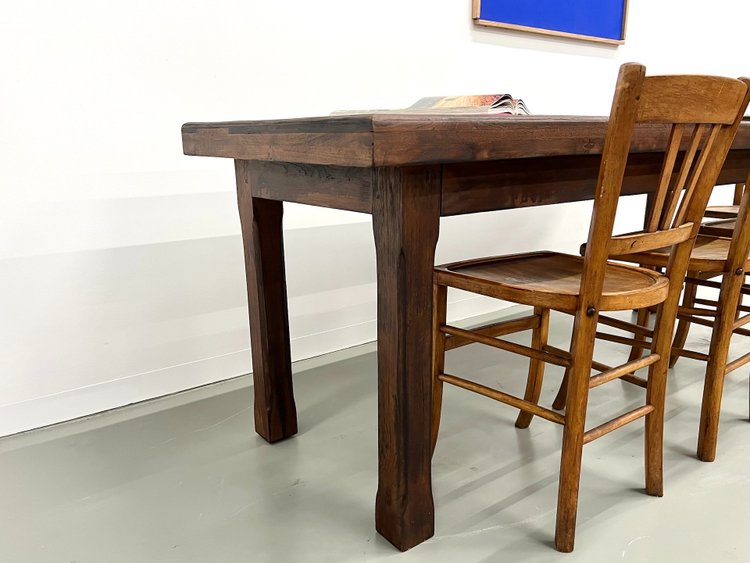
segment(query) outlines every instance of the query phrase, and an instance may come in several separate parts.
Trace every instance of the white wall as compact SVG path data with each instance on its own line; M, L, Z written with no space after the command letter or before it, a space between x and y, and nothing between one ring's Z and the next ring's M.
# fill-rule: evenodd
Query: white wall
M703 2L630 0L627 44L618 48L512 32L478 29L470 23L470 0L382 0L374 4L340 0L236 1L136 0L116 5L89 0L37 1L4 4L0 20L0 179L0 436L250 372L242 255L231 161L182 156L179 126L184 122L317 115L340 109L405 107L424 95L507 92L523 97L534 113L607 114L618 64L631 60L643 61L651 72L704 72L734 76L750 73L744 29L750 14L748 2L715 3L709 11ZM375 335L375 270L371 227L367 216L289 205L285 219L293 356L298 359L372 340ZM588 203L443 220L437 260L542 247L574 249L586 233ZM457 295L453 316L464 317L485 312L498 305Z

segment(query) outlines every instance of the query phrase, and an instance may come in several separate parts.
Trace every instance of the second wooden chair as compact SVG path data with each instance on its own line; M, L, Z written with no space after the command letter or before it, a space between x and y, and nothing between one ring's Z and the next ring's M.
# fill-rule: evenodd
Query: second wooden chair
M713 461L716 456L721 405L725 376L750 362L750 352L728 361L731 336L735 333L750 337L750 331L743 327L750 322L750 309L742 304L741 295L750 293L750 287L744 282L750 266L750 192L739 189L741 196L737 218L703 224L690 257L682 304L678 310L679 323L672 344L670 365L674 365L680 356L707 362L698 437L697 456L703 461ZM713 328L708 353L685 349L685 343L691 323ZM667 263L668 255L660 250L630 255L622 258L643 265L662 267ZM700 286L719 290L718 299L698 298L697 291ZM630 360L640 357L642 347L635 345L631 353ZM639 310L639 320L648 318L646 310Z

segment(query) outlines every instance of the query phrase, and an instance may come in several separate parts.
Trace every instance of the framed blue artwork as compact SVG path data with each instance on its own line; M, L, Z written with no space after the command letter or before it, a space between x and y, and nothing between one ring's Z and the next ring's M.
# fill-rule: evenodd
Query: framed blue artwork
M504 28L586 40L618 45L624 42L628 0L515 0L511 2L504 0L473 0L473 20L479 25Z

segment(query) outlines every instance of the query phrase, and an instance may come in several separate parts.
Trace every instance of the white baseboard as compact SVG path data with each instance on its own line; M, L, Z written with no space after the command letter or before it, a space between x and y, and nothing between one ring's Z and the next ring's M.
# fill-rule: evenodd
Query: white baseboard
M245 374L248 370L249 348L218 357L208 358L185 364L181 364L84 387L77 388L20 402L0 406L0 436L6 436L59 423L140 402Z
M15 403L0 405L0 438L143 402L247 375L251 367L249 348L224 355L147 372ZM327 332L309 335L291 340L295 354L294 371L298 372L374 351L376 347L372 337L376 328L374 319L372 321ZM511 307L462 318L458 323L462 325L478 324L518 313L520 307ZM465 313L477 308L470 298L458 303L458 311Z

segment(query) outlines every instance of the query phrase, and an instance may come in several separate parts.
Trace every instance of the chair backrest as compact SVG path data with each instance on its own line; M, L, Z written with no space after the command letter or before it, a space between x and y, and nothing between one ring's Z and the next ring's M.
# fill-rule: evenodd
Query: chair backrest
M604 265L607 258L672 246L672 256L667 275L677 254L685 266L709 198L750 98L750 78L733 79L720 77L682 75L645 77L645 66L627 62L620 69L606 136L595 196L594 211L584 256L586 263L581 289L582 300L597 301L602 289ZM645 230L637 233L612 237L612 231L634 129L637 123L670 125L669 134L660 176Z

